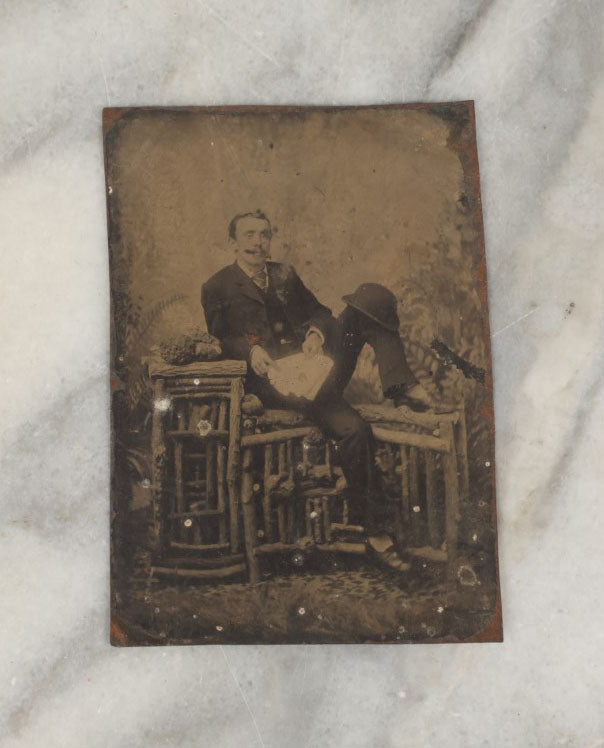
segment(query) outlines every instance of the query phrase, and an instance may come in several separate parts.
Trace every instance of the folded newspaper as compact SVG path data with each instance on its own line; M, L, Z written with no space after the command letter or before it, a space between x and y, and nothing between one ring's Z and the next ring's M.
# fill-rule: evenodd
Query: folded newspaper
M297 353L274 362L269 368L268 373L269 380L275 389L285 396L292 395L313 401L330 372L333 366L333 360L326 355L308 356L303 353Z

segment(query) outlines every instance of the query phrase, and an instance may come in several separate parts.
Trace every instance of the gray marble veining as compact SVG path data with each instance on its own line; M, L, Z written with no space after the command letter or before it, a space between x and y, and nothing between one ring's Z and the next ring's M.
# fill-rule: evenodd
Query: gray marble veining
M603 251L604 5L598 0L482 0L290 2L108 1L91 5L59 0L41 4L0 2L0 238L3 270L1 371L4 392L1 430L2 572L0 743L12 746L351 746L604 746L604 656L602 652L603 431L604 255ZM246 647L115 650L108 647L108 279L100 111L104 105L251 103L362 103L475 98L488 264L495 377L501 577L506 640L503 645L388 647Z

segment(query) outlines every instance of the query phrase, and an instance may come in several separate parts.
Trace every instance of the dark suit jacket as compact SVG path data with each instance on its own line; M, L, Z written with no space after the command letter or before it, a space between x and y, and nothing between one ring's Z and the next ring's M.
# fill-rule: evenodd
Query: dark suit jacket
M249 360L251 347L256 344L263 346L274 359L291 352L293 348L299 349L310 326L314 326L321 330L326 337L332 328L333 320L330 310L319 302L305 286L291 266L275 262L267 262L266 266L270 285L281 302L288 326L295 339L285 346L279 330L273 329L269 321L265 295L236 263L221 269L201 287L201 300L209 332L221 340L225 357Z

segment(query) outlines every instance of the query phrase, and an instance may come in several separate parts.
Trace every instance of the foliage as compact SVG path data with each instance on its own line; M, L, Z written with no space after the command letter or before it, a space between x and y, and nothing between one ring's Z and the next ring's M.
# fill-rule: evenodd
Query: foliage
M462 195L456 203L446 203L439 221L443 231L435 242L406 247L412 259L413 272L390 287L399 300L398 311L407 359L416 377L437 402L457 407L464 404L468 420L468 436L471 473L471 494L478 499L488 497L490 492L490 479L483 467L490 455L489 423L480 412L489 399L486 387L472 378L466 378L460 370L439 360L431 348L433 339L441 340L461 357L477 367L485 368L488 362L482 306L477 291L471 263L466 260L474 256L478 236L470 224L466 199ZM368 346L362 351L355 375L346 393L352 402L380 402L383 398L374 353Z
M219 339L200 329L191 333L179 335L165 339L160 344L159 348L163 359L168 363L176 365L182 365L198 360L208 361L218 359L222 354L222 348Z
M176 305L184 303L186 297L182 294L176 293L162 299L143 311L141 305L140 297L136 299L120 297L119 305L115 303L116 337L118 356L117 372L125 386L127 408L129 419L134 426L141 426L140 419L144 419L149 410L150 402L149 382L146 370L146 361L154 336L156 327L167 310Z

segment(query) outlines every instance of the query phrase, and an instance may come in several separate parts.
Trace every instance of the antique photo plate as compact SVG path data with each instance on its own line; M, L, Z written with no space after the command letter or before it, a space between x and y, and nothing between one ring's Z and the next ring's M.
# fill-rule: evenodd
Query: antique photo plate
M111 519L111 637L115 645L262 643L390 643L502 641L502 627L497 565L493 405L485 257L473 102L350 107L275 107L265 106L107 109L103 112L111 292L112 452Z

